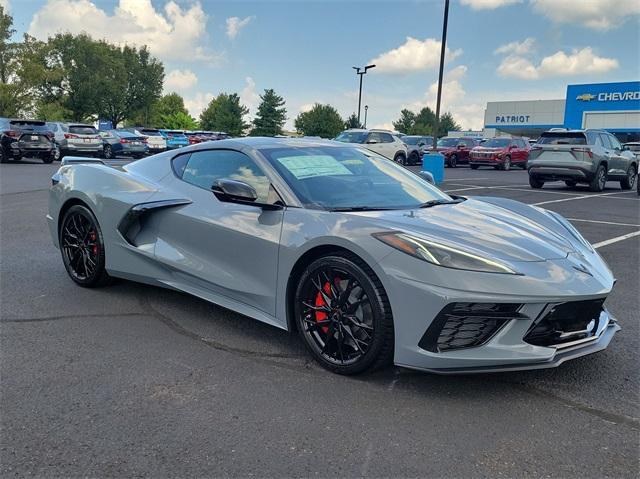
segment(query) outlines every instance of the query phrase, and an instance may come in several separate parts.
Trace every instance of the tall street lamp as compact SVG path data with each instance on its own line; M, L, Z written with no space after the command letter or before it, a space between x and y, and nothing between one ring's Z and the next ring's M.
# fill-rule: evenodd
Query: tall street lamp
M364 127L366 130L367 120L368 105L365 105L364 109L365 109L364 123Z
M377 65L373 64L372 65L368 65L364 67L352 67L356 70L356 74L360 76L359 85L359 90L358 111L358 122L360 125L361 102L362 93L362 89L363 75L367 73L367 69L368 70L375 67Z
M439 121L441 98L444 65L446 45L447 28L448 22L449 0L445 0L445 4L443 24L443 29L441 46L441 50L439 70L439 75L436 106L435 121L433 136L433 150L437 151L437 139L439 127Z

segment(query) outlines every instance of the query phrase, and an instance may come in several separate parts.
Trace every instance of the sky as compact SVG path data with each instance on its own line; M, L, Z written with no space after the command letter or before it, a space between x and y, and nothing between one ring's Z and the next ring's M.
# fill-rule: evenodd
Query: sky
M13 16L17 36L27 33L41 39L61 31L82 32L120 44L146 45L165 65L165 91L181 93L191 114L195 117L220 92L237 92L253 116L264 89L272 88L285 98L288 118L286 127L292 130L295 117L317 102L333 104L344 118L358 109L358 78L352 66L378 65L364 76L363 105L369 105L367 127L390 127L403 107L416 111L425 106L435 107L444 5L444 0L368 1L330 0L319 1L169 0L0 0ZM640 0L451 0L442 109L451 112L464 129L481 129L487 101L550 99L564 99L567 84L640 80Z

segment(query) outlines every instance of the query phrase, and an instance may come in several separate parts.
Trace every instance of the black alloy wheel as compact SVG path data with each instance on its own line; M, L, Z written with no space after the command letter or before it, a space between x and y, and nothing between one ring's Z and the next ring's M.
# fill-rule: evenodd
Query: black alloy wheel
M368 266L356 257L346 256L328 256L318 259L308 266L301 276L295 296L295 315L297 328L308 350L323 367L338 374L355 374L385 366L392 361L394 344L393 335L393 323L388 299L379 280Z
M629 190L633 188L635 184L636 178L637 173L635 165L631 164L628 169L626 177L620 181L621 187L624 190Z
M448 163L451 168L456 168L458 159L456 154L454 154L450 156Z
M105 145L104 150L104 158L107 159L113 159L114 156L113 153L112 147L109 145Z
M61 225L59 234L60 248L64 265L71 279L80 286L89 287L96 287L107 283L110 278L105 269L105 252L102 234L96 219L89 209L81 205L74 205L66 213Z

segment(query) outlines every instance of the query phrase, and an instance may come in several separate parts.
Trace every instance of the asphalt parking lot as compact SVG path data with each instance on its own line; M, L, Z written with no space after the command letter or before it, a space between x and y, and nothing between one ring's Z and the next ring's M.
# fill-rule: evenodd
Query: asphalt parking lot
M298 338L183 294L123 281L101 290L78 289L66 275L57 250L51 244L45 221L49 178L58 166L27 160L20 164L0 164L0 347L1 397L0 474L4 477L38 476L43 477L113 476L184 477L198 476L317 477L637 477L640 423L639 393L640 389L640 198L611 181L603 193L590 193L585 187L571 190L559 183L531 190L524 171L447 169L443 190L458 194L503 196L551 209L565 215L597 248L619 280L607 304L623 328L606 351L563 364L557 369L487 375L438 376L394 368L357 378L332 375L311 362Z

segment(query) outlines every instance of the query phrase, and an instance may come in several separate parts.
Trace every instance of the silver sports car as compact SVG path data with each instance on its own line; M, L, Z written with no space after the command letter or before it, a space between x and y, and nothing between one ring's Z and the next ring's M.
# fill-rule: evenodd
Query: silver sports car
M440 373L497 371L555 367L566 360L603 350L620 327L603 305L615 282L611 272L600 256L567 220L555 213L507 199L488 197L467 198L448 195L396 164L368 150L329 141L249 138L205 143L135 161L120 169L87 158L67 158L52 179L48 219L51 235L71 279L81 286L96 287L118 277L186 292L274 326L299 333L311 355L325 368L340 374L353 374L391 364Z

